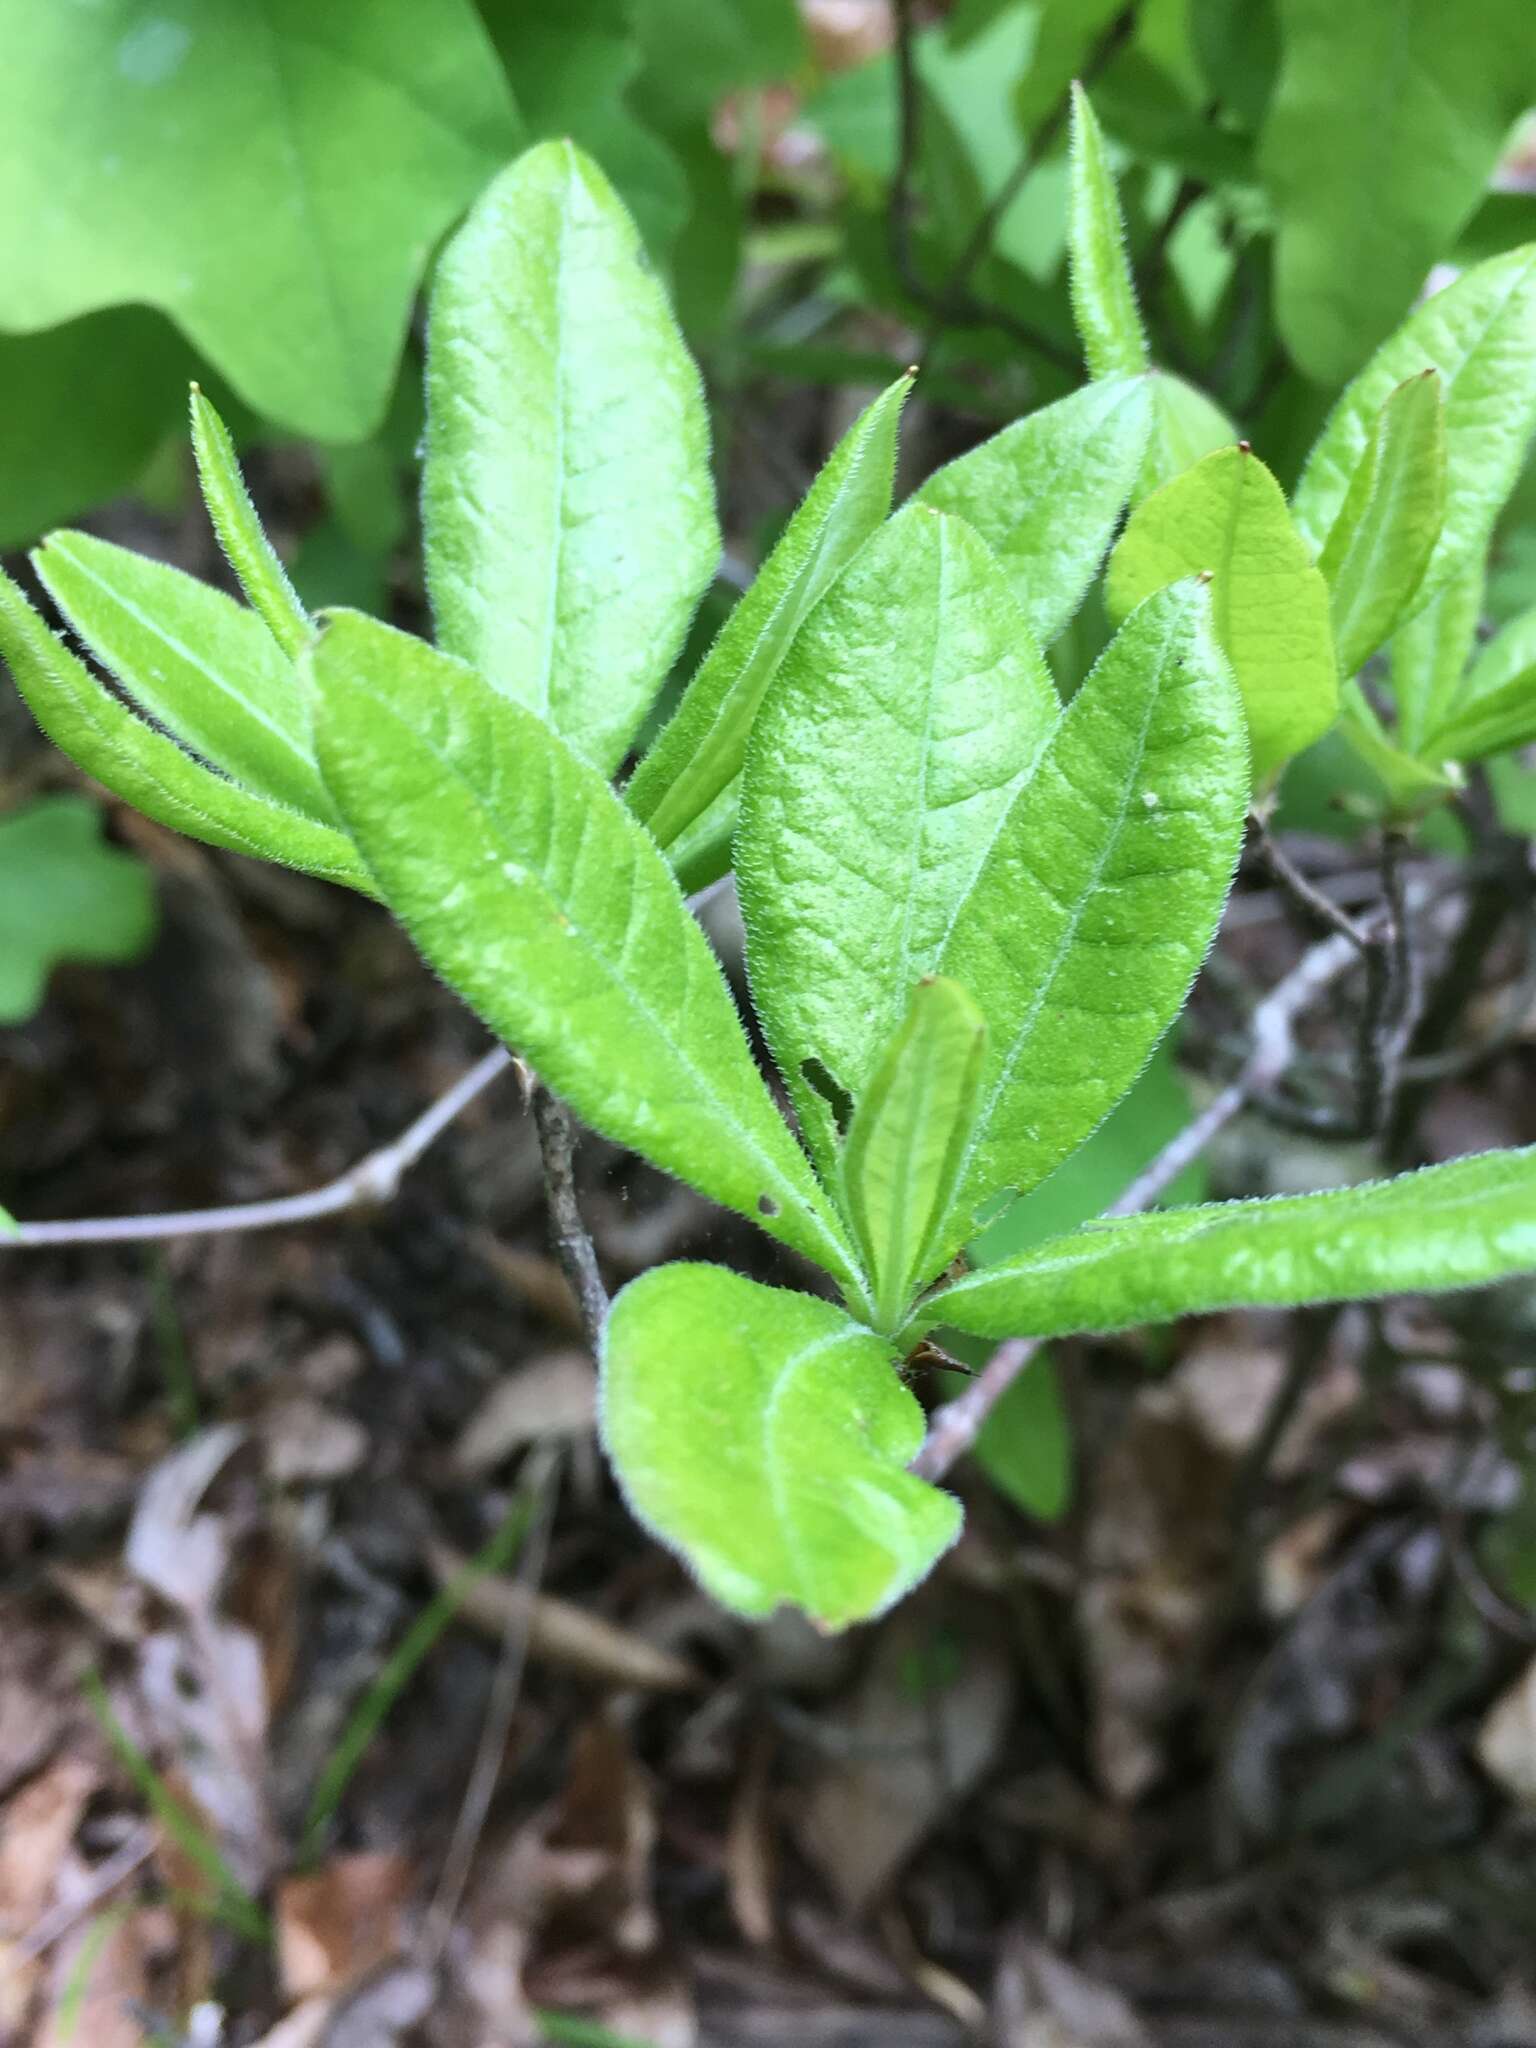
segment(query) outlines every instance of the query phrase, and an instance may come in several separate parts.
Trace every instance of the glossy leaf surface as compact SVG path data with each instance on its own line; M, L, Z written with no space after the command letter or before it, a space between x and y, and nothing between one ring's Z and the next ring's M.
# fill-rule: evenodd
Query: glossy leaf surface
M953 1200L960 1165L975 1116L986 1031L983 1015L958 983L931 977L916 986L905 1018L877 1066L852 1116L844 1147L842 1180L847 1210L874 1286L876 1324L885 1331L898 1327L917 1289L952 1257L965 1230L953 1230Z
M1210 628L1205 589L1190 580L1154 597L1134 612L1063 714L1037 769L1003 817L977 879L956 914L938 966L977 1000L989 1030L980 1111L961 1177L961 1205L970 1213L999 1190L1033 1188L1080 1144L1125 1093L1181 1007L1215 930L1234 869L1247 801L1249 769L1241 706Z
M603 1439L632 1510L659 1538L681 1554L715 1598L742 1613L762 1617L784 1603L799 1606L824 1628L838 1628L881 1611L917 1583L959 1533L959 1504L904 1470L923 1439L923 1410L894 1370L889 1346L827 1302L767 1287L713 1265L673 1264L652 1270L618 1295L605 1330L601 1399Z
M249 788L326 823L335 823L334 811L314 763L309 712L295 669L257 614L182 571L89 535L65 532L52 534L32 558L40 579L85 644L145 712L199 756Z
M912 380L903 377L887 389L845 434L693 678L677 710L635 771L626 789L627 801L664 848L672 846L737 781L752 724L766 691L809 612L889 514L900 416Z
M1114 551L1106 580L1106 602L1112 619L1124 619L1147 595L1190 573L1210 573L1211 616L1217 639L1232 665L1248 717L1256 786L1269 785L1285 762L1328 728L1337 712L1337 676L1326 585L1292 524L1279 486L1265 465L1243 445L1215 451L1139 505Z
M1057 715L1055 692L1004 576L982 541L962 522L913 505L884 526L807 621L767 696L752 734L744 777L736 863L755 1006L824 1178L836 1175L837 1139L825 1097L807 1078L807 1063L856 1101L903 1016L914 985L935 969L952 916Z
M1154 379L1107 377L1031 413L939 470L916 495L921 503L965 519L998 555L1038 643L1047 647L1075 613L1104 556L1142 465L1150 431Z
M1284 1307L1308 1302L1471 1287L1536 1268L1536 1148L1481 1154L1372 1185L1307 1196L1216 1204L1099 1223L959 1282L925 1309L924 1321L945 1320L981 1336L1052 1335L1081 1330L1111 1330L1242 1305Z
M427 576L440 646L481 671L498 691L534 711L605 772L617 767L670 665L719 554L701 383L631 221L597 166L569 143L549 142L527 152L489 186L441 259L431 299L422 509Z
M1101 130L1086 93L1075 83L1072 90L1069 238L1070 281L1074 313L1090 374L1095 378L1138 373L1150 365L1125 243L1123 220Z
M320 760L337 803L386 899L428 961L585 1121L851 1281L853 1268L841 1233L755 1067L725 980L660 851L605 781L540 720L453 659L358 614L336 614L309 658L316 691Z

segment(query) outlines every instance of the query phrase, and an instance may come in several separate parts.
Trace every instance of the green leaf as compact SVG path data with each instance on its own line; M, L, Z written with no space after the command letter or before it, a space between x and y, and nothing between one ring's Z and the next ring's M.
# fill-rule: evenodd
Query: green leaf
M323 823L335 823L334 811L314 763L308 708L296 672L261 619L222 592L170 566L91 536L67 531L51 534L31 558L41 581L81 638L146 713L202 758L256 792L288 805Z
M8 1210L0 1207L0 1241L16 1238L20 1236L20 1226Z
M1514 484L1536 417L1536 243L1476 266L1419 307L1343 392L1309 457L1291 507L1298 527L1313 549L1319 551L1345 503L1350 485L1384 404L1398 385L1430 366L1439 370L1443 381L1447 467L1446 516L1419 593L1425 600L1486 550L1492 526Z
M636 769L626 789L627 802L664 848L672 847L738 779L758 707L796 634L815 605L889 513L900 415L912 382L909 375L894 382L845 434L696 673L674 715Z
M1387 817L1401 821L1415 820L1453 796L1460 785L1456 779L1406 750L1388 734L1357 680L1350 678L1341 687L1339 734L1370 771L1379 787Z
M743 780L736 863L755 1005L824 1179L835 1180L838 1148L832 1113L806 1068L857 1100L904 1015L914 984L935 970L950 920L1057 713L1054 689L1005 578L985 544L962 521L911 505L880 530L807 620L766 697L752 733Z
M1080 1330L1105 1331L1241 1306L1286 1307L1310 1302L1465 1288L1536 1268L1536 1148L1485 1153L1368 1186L1298 1197L1230 1202L1094 1224L1002 1265L964 1279L927 1302L913 1325L946 1321L980 1336L1057 1335Z
M1461 689L1465 670L1475 644L1485 598L1485 576L1483 560L1477 559L1442 587L1437 596L1396 633L1390 648L1391 689L1397 706L1399 743L1411 756L1421 754L1431 734L1447 722Z
M284 654L294 660L310 637L311 622L261 524L242 477L232 438L217 411L194 382L190 398L191 431L201 490L220 545L249 601Z
M710 1594L741 1613L763 1617L784 1603L800 1607L824 1628L837 1629L882 1611L918 1583L959 1533L959 1504L904 1470L923 1439L923 1411L895 1372L888 1344L827 1303L706 1265L674 1264L654 1269L626 1287L613 1304L603 1345L601 1419L604 1442L630 1506L639 1519L688 1562Z
M1179 377L1158 371L1152 377L1152 426L1146 458L1133 496L1137 502L1184 473L1210 452L1231 445L1239 439L1238 430L1228 416L1203 393Z
M1022 418L934 474L917 495L919 502L965 519L997 553L1038 642L1047 647L1075 612L1098 569L1135 482L1147 446L1152 410L1151 379L1107 377Z
M1149 594L1190 573L1209 573L1212 617L1218 641L1230 661L1247 711L1256 787L1271 786L1286 762L1330 726L1337 714L1337 676L1326 585L1291 523L1279 484L1245 443L1214 452L1138 506L1111 558L1104 591L1111 620L1121 621Z
M10 140L0 167L0 316L11 329L42 329L102 307L141 302L165 311L253 407L299 432L330 440L371 432L387 400L412 298L434 242L515 143L515 118L504 80L470 0L332 0L321 10L297 0L165 0L150 11L134 0L37 10L21 0L0 6L0 126Z
M40 800L0 820L0 1024L21 1023L39 1007L51 968L64 960L112 965L133 960L146 949L154 931L155 913L151 880L140 862L102 842L97 807L81 797L59 796Z
M1432 760L1470 760L1525 745L1536 739L1536 608L1511 621L1476 657L1448 720L1430 734L1425 751Z
M786 81L799 71L806 61L806 31L794 0L638 0L636 21L646 65L647 98L661 104L675 117L712 114L723 97L750 87Z
M977 999L989 1027L981 1107L962 1173L961 1205L969 1215L1005 1187L1027 1192L1075 1150L1127 1090L1181 1007L1214 933L1235 866L1249 789L1242 709L1210 627L1207 593L1192 580L1152 597L1130 617L1064 713L1035 771L1000 821L984 866L957 912L938 965Z
M41 728L77 765L153 820L209 844L285 864L372 894L374 885L344 834L229 780L189 756L174 740L152 727L104 687L45 625L14 583L0 575L0 650Z
M1352 676L1408 615L1443 524L1446 493L1444 409L1438 372L1428 369L1398 387L1383 408L1317 564L1328 582L1339 668Z
M1407 310L1433 263L1448 249L1480 200L1511 124L1527 105L1536 64L1536 23L1527 0L1480 0L1473 14L1455 24L1420 0L1370 0L1340 6L1333 0L1280 0L1281 69L1261 142L1261 162L1279 218L1275 250L1275 314L1282 338L1296 364L1317 383L1338 385Z
M727 985L659 850L602 777L536 717L451 658L359 614L336 614L308 658L317 695L317 732L321 764L336 801L384 895L430 964L592 1125L824 1265L857 1293L860 1282L842 1234L754 1064Z
M670 665L719 556L702 387L632 223L596 165L568 143L544 143L527 152L489 187L443 255L432 294L422 508L428 582L441 646L478 669L499 692L537 712L584 756L609 771L618 766Z
M1149 358L1125 244L1124 225L1101 129L1087 96L1075 81L1072 90L1069 244L1071 294L1075 318L1091 376L1134 375L1149 368Z
M958 1170L975 1115L986 1030L980 1011L958 983L929 977L914 988L905 1019L880 1060L852 1116L841 1163L846 1209L874 1286L876 1327L888 1331L898 1326L919 1286L947 1263L966 1233L951 1220Z

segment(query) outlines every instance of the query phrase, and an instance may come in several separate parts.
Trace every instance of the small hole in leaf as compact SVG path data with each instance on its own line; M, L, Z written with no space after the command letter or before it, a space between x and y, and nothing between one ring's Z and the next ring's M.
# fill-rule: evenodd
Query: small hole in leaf
M766 1218L774 1218L780 1214L780 1204L770 1195L763 1193L758 1197L757 1206L759 1213Z
M853 1109L852 1099L819 1058L812 1056L801 1063L801 1073L807 1084L827 1105L830 1110L840 1137L846 1136Z

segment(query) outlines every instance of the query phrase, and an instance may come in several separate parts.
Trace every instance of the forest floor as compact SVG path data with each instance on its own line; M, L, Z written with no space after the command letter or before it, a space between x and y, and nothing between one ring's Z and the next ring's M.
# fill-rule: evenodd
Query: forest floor
M1521 1505L1536 1383L1536 1289L1290 1317L1233 1316L1056 1352L1074 1450L1071 1502L1054 1523L1028 1518L966 1466L967 1536L919 1596L880 1624L829 1640L787 1619L751 1629L720 1613L631 1521L594 1446L592 1361L546 1231L538 1151L516 1074L508 1072L447 1131L385 1208L258 1235L5 1255L0 1286L0 2040L41 2048L265 2042L267 2048L508 2048L541 2040L688 2048L1536 2048L1536 1621L1529 1609L1536 1517ZM113 806L110 830L154 868L161 935L137 968L62 971L35 1022L0 1038L0 1196L25 1218L128 1214L234 1202L321 1185L406 1127L488 1044L379 910L333 889L191 846ZM765 1240L592 1137L578 1154L582 1204L610 1285L678 1254L786 1273ZM1536 1139L1536 1018L1500 1054L1427 1093L1412 1144L1419 1158ZM1251 1118L1232 1131L1211 1166L1215 1193L1309 1184L1339 1163ZM1259 874L1243 882L1219 959L1271 987L1309 940ZM13 732L10 778L67 787L67 767ZM206 541L167 528L155 543L207 574ZM1496 949L1484 963L1488 1002L1517 974ZM739 972L739 936L725 902L716 937Z

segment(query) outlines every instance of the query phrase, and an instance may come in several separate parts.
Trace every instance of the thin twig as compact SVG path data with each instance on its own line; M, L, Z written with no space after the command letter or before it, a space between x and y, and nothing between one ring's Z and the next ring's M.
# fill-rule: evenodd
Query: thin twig
M542 1156L551 1239L557 1256L575 1294L585 1337L596 1354L610 1305L593 1243L581 1217L574 1172L576 1125L566 1105L539 1082L533 1091L532 1108Z
M1368 944L1367 936L1359 923L1309 879L1277 842L1264 819L1256 815L1250 821L1255 843L1265 863L1286 897L1316 925L1347 938L1357 951L1364 952Z
M265 1229L307 1222L361 1208L383 1207L393 1200L404 1176L449 1125L505 1071L518 1063L511 1051L499 1046L487 1053L393 1141L371 1153L334 1181L300 1194L216 1208L123 1217L20 1223L0 1236L0 1249L50 1246L158 1241L172 1238Z

